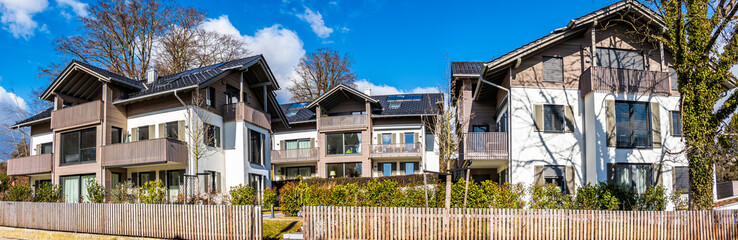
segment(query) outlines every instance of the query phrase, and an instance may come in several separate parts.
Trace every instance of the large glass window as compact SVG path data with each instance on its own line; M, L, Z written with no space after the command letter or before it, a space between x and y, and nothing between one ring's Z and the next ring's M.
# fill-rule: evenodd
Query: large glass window
M563 82L563 57L558 57L542 56L543 68L543 81L548 82Z
M166 172L167 176L166 182L168 197L170 202L172 202L176 200L180 192L180 185L183 183L184 179L184 170L171 170Z
M307 178L312 177L312 176L315 172L315 167L309 166L303 166L301 167L287 167L283 168L287 180L292 180L297 178L297 176L301 176L301 178Z
M260 165L264 164L263 158L264 160L264 135L258 132L253 130L249 130L249 136L250 140L249 142L250 146L249 151L249 159L250 163Z
M648 103L634 102L619 102L621 101L615 103L616 113L616 121L617 147L630 148L643 148L651 146L651 129Z
M285 143L285 149L309 149L311 144L310 139L297 139L295 140L286 140Z
M672 135L675 136L681 136L682 134L683 129L682 120L682 116L681 112L677 111L673 111L671 112L672 130Z
M53 144L51 143L43 143L43 145L42 143L39 150L41 152L36 154L51 154L53 151Z
M95 162L96 158L96 132L95 128L92 128L83 130L61 134L62 148L61 164L71 164L78 163Z
M392 144L392 134L390 133L384 133L380 136L382 137L381 142L381 144Z
M327 177L331 178L344 177L360 177L362 173L362 162L357 162L355 163L345 163L327 164Z
M431 133L426 132L425 137L425 150L428 151L434 151L435 138L433 134Z
M549 132L564 132L564 125L565 127L564 120L565 120L564 115L564 107L560 105L544 105L544 131Z
M176 122L169 122L165 123L165 126L166 138L173 139L178 139L178 134L179 134L178 130L179 130L178 122L174 121Z
M472 132L489 132L489 126L487 125L473 125L472 128Z
M634 188L639 194L644 192L650 186L652 186L652 182L653 176L652 166L647 164L615 164L615 182L621 185Z
M138 141L142 140L146 140L150 139L149 132L149 126L143 126L137 128L138 134L137 132L138 137Z
M140 172L138 175L138 182L140 185L141 186L145 185L145 183L156 180L156 173L152 171L150 172Z
M111 127L111 144L115 144L123 142L122 141L122 129L117 127Z
M340 155L361 154L361 133L336 133L334 134L326 134L326 142L327 146L326 149L328 155Z
M64 195L64 201L68 203L90 202L89 197L87 190L87 184L95 181L95 175L77 175L73 176L67 176L61 177L61 183L62 191Z
M238 97L239 99L239 93L240 91L236 88L229 85L227 85L226 88L226 104L231 104L239 102Z
M597 60L596 64L597 66L613 68L631 69L638 70L644 70L644 56L639 52L631 50L618 49L606 48L601 48L597 47L596 50L596 54Z

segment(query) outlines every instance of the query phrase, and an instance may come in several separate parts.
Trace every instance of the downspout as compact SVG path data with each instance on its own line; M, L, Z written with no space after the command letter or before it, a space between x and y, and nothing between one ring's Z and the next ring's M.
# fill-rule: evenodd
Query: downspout
M511 121L512 117L511 112L511 97L510 90L496 84L483 79L483 77L480 77L480 82L485 83L502 90L506 92L507 104L507 115L508 113L507 122L507 138L508 144L507 142L508 154L508 167L507 182L511 182L511 154L512 150L511 146L512 142L511 125ZM507 75L510 76L510 70Z

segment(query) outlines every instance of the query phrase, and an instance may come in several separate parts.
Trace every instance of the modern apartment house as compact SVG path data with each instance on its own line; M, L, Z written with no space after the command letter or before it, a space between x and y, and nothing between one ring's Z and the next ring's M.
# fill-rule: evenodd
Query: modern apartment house
M79 61L72 61L40 97L44 100L53 102L53 107L18 123L12 127L29 127L31 134L31 156L8 160L8 175L29 176L34 187L45 181L60 185L68 202L84 201L86 194L86 181L94 180L108 189L124 181L131 181L137 186L153 180L162 180L167 188L169 200L174 201L187 179L197 179L187 183L198 183L199 191L222 192L230 186L250 184L259 189L269 184L271 131L272 126L288 126L273 92L280 89L263 56L258 55L159 77L155 70L148 70L146 79L139 80L119 75Z
M290 103L280 105L290 126L272 124L274 135L271 157L274 180L292 180L299 176L303 178L314 177L328 178L349 177L373 177L415 174L438 170L439 161L434 137L425 122L434 120L437 113L439 103L443 101L443 94L414 94L371 96L370 91L362 92L345 85L338 85L312 102Z
M673 188L689 188L687 162L684 154L677 154L684 148L677 82L670 52L658 43L642 41L622 19L663 33L664 23L649 9L636 1L621 1L571 21L566 26L521 47L487 62L452 62L452 79L456 96L454 101L461 116L470 119L464 127L464 135L459 157L475 179L496 179L500 182L531 184L553 183L559 185L562 190L570 192L584 184L611 181L634 187L640 192L653 185L663 185L670 193Z

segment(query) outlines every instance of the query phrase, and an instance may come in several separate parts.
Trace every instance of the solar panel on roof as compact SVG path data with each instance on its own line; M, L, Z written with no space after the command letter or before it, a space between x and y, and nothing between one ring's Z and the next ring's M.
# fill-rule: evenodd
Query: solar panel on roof
M306 102L304 103L297 103L293 104L288 108L290 109L299 108L303 108L310 103Z
M415 94L413 95L398 95L388 96L387 101L409 101L420 100L422 99L422 95L419 95Z

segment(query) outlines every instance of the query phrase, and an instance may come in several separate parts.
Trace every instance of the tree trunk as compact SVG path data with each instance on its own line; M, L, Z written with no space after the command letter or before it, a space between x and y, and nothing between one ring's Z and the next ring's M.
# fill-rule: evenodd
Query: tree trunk
M429 207L428 198L428 193L427 184L428 186L427 179L427 174L424 173L423 175L424 185L423 184L425 199L425 207L427 208Z
M450 209L451 203L451 196L452 178L450 171L446 176L446 180L445 199L445 207L446 209Z
M463 207L466 208L467 206L468 188L469 185L470 169L467 168L466 172L465 181L465 187L464 198L464 202Z

